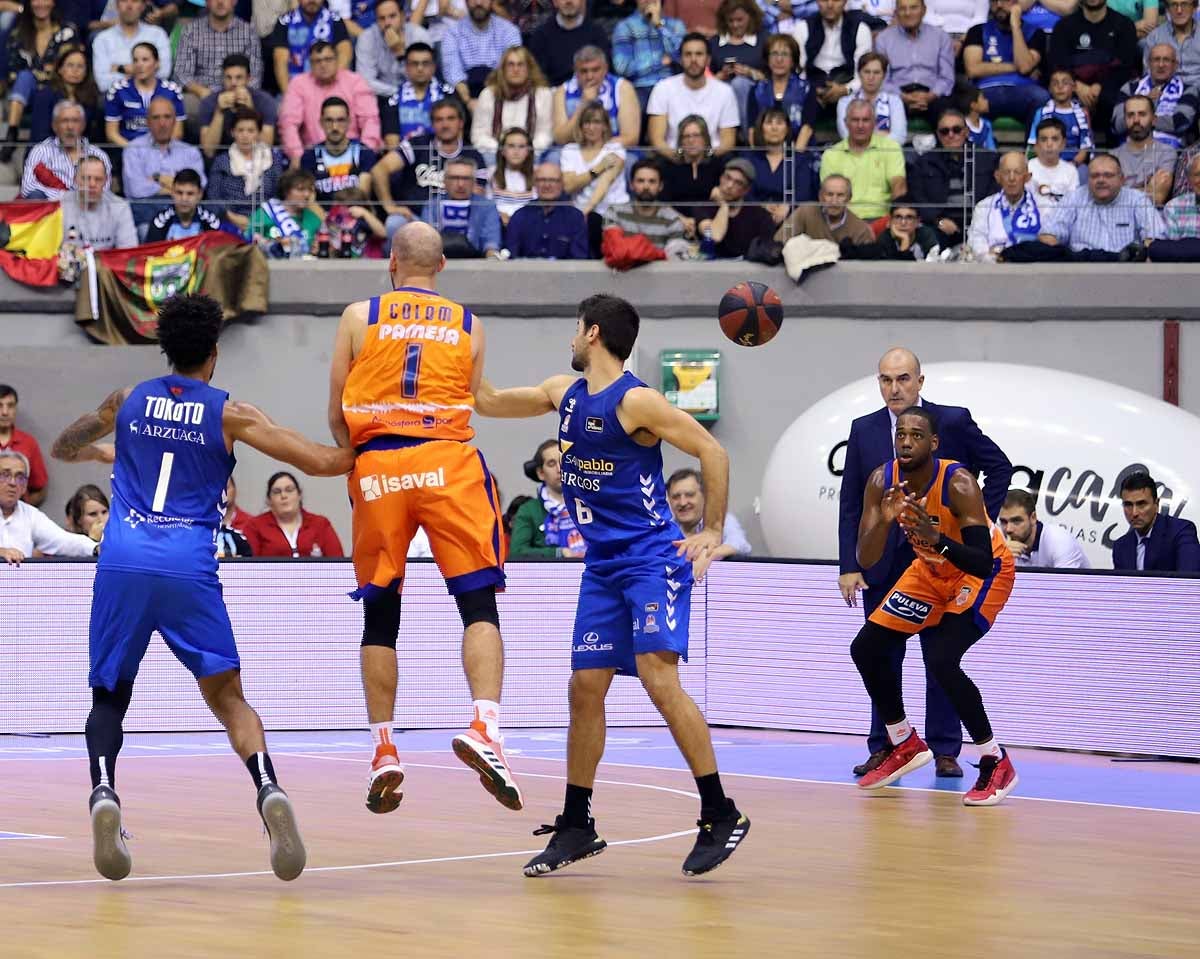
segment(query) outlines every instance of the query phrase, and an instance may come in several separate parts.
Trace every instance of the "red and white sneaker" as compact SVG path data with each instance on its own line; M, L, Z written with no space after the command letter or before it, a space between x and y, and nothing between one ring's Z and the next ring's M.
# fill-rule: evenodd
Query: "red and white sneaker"
M1002 756L999 760L992 756L982 756L979 765L979 776L973 788L963 795L963 804L970 806L990 806L998 804L1009 794L1019 781L1016 771L1006 750L1002 750Z
M404 770L399 761L395 747L389 744L378 746L371 767L369 778L366 805L371 812L379 814L389 813L397 808L404 796L399 788L404 780Z
M479 774L482 786L505 807L514 811L523 809L523 802L519 788L503 754L502 739L491 739L472 726L467 731L454 737L452 747L455 754L461 761Z
M931 750L919 737L915 729L905 741L895 746L879 766L864 775L858 782L859 789L879 789L890 785L907 773L915 770L931 762L934 758Z

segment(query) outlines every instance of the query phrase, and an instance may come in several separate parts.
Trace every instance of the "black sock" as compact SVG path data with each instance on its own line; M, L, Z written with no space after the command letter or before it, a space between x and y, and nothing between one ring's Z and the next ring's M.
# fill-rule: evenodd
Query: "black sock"
M277 783L275 773L271 759L266 751L252 754L245 762L256 790L269 783Z
M122 724L130 702L133 687L132 682L121 682L112 692L102 687L92 688L93 705L86 722L85 735L89 757L92 789L103 784L115 789L115 762L123 743Z
M695 778L701 801L701 819L717 818L724 815L727 810L727 801L718 772Z
M566 790L563 817L569 826L584 828L588 826L591 819L590 812L590 802L593 792L592 788L586 788L567 783Z

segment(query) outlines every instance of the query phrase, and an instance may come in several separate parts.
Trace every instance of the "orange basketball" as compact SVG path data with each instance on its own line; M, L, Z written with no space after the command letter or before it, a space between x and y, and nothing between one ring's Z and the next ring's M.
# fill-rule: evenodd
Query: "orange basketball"
M721 299L718 312L720 325L726 337L738 345L751 347L763 345L775 337L781 327L783 318L782 303L777 293L771 288L762 283L754 281L743 281L728 290Z

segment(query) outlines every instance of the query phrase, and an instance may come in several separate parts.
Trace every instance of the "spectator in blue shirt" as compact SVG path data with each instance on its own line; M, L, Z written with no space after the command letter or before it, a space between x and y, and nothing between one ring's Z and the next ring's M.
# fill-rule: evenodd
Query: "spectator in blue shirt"
M107 136L110 142L123 146L146 135L148 107L155 99L165 99L173 104L176 117L175 139L181 139L186 114L181 87L173 81L159 79L156 75L159 63L158 51L151 43L143 42L135 45L132 50L131 77L117 80L107 94L105 117Z
M662 0L638 0L638 12L619 22L613 32L613 68L615 73L628 79L634 85L644 117L651 92L655 84L672 75L674 64L678 62L683 38L687 30L682 20L662 16Z
M580 210L572 204L563 202L563 174L558 164L544 163L535 168L534 181L538 199L516 211L510 219L507 230L506 247L514 258L571 259L588 259L588 243L586 219Z
M199 205L203 192L203 186L199 172L191 169L182 169L175 175L172 188L172 205L158 212L150 222L144 238L145 242L190 238L202 232L222 229L222 220L217 214Z
M444 169L444 194L432 199L422 210L422 220L436 228L442 236L445 255L449 258L498 257L501 245L501 225L498 212L492 200L474 193L477 167L474 159L460 157L446 162Z

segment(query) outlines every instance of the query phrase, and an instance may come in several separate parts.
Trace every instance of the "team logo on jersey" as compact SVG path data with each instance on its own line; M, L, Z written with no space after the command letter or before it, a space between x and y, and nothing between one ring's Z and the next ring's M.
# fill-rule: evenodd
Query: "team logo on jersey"
M560 432L567 432L572 414L568 412L563 416L560 428Z
M932 611L932 605L910 596L896 589L883 604L883 611L901 619L916 623L922 623Z
M585 430L589 432L599 433L603 433L603 419L600 417L586 417Z
M656 618L653 614L648 613L645 618L644 632L648 634L657 633L659 629Z
M659 604L656 602L653 602L645 604L645 612L650 613L658 612L659 608Z
M955 600L955 605L959 607L965 606L970 600L972 589L969 585L964 585L960 590L958 595Z

